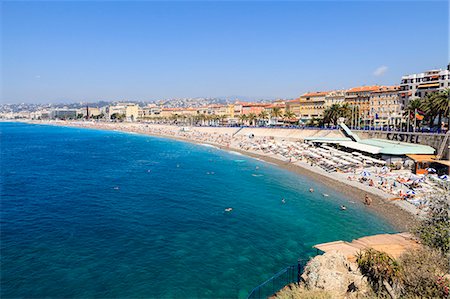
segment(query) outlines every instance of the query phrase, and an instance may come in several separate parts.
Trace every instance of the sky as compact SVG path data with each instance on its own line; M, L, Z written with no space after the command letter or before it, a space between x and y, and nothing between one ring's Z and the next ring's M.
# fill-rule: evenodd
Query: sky
M1 103L74 102L104 100L154 100L171 98L206 97L296 98L304 92L348 88L361 85L381 84L386 85L399 84L402 75L438 68L445 68L449 62L449 6L447 1L293 1L285 2L263 1L55 1L2 1L1 6Z

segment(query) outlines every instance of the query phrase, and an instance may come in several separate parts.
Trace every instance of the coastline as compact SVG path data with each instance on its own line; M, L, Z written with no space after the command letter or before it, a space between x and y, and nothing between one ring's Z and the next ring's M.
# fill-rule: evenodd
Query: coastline
M372 188L353 182L344 180L332 174L326 172L316 166L311 166L305 162L290 163L279 158L220 144L211 142L197 140L180 136L174 136L167 134L159 134L136 129L135 126L128 125L128 128L123 128L127 123L121 123L122 127L118 128L115 123L59 122L33 122L25 122L30 124L61 126L69 127L112 131L137 134L165 138L202 145L210 145L225 151L232 151L246 156L252 158L258 159L297 174L301 176L305 176L319 183L323 184L353 200L363 202L365 194L369 194L374 202L365 208L375 214L389 223L398 231L409 231L418 223L419 217L416 210L410 205L404 202L389 200L392 196L382 192L378 189Z

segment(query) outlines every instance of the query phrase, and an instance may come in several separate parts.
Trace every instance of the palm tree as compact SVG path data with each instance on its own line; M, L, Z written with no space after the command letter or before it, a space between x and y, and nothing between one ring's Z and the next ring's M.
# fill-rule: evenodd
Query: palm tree
M333 125L337 125L337 122L340 117L341 117L342 111L342 107L339 105L341 104L333 104L333 105L327 108L324 112L323 118L323 122L326 124L332 123Z
M436 118L436 117L439 113L436 104L436 97L435 93L431 93L433 94L429 94L422 100L420 108L425 112L428 119L430 128L432 127Z
M269 115L269 113L267 111L263 110L259 113L258 118L260 119L258 120L263 120L263 121L267 119L268 119Z
M227 119L227 115L221 114L223 115L219 115L219 118L222 125L223 125L224 121Z
M255 120L257 119L257 115L254 113L249 113L247 116L248 120L250 121L250 125L254 125Z
M246 114L245 114L241 114L239 115L239 119L242 125L243 124L248 120L248 118Z
M436 113L437 111L438 117L438 125L440 128L441 124L442 118L443 117L447 118L448 125L450 125L449 109L450 103L449 93L450 89L449 88L445 89L445 90L433 93L433 97L432 97L435 103Z
M351 118L352 110L351 106L347 103L344 103L341 107L341 117L347 119Z
M422 102L420 98L415 98L409 102L406 111L405 109L405 114L410 115L411 113L411 111L416 111L414 110L419 109L419 111L422 107Z
M294 113L291 111L286 111L283 116L284 117L283 120L285 123L287 119L288 120L292 119L296 117L295 113Z
M294 113L291 111L286 111L284 115L285 118L287 119L291 119L296 117L295 113Z
M280 107L276 107L272 108L272 109L271 113L270 113L272 117L277 118L282 117L282 111Z

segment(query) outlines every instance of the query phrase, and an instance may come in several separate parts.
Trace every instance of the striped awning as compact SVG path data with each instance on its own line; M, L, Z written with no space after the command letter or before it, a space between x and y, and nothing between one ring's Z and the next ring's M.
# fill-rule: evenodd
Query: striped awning
M427 84L422 84L417 87L419 88L426 88L439 87L439 83L429 83Z

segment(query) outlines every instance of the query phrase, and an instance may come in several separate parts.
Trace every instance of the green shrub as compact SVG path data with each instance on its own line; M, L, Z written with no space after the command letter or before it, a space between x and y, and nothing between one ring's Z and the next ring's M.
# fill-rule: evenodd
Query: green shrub
M450 208L449 204L450 198L450 194L437 194L432 196L432 203L430 209L429 217L422 221L418 227L413 232L419 237L423 244L433 248L436 248L449 258L450 258L450 216L449 218Z
M448 261L442 253L434 249L424 247L414 250L405 252L399 259L403 273L402 287L405 298L447 298L448 294L449 280L443 277L449 270L449 266Z
M363 275L366 276L374 291L378 296L383 297L394 293L394 289L401 283L402 277L402 270L400 264L394 259L387 254L373 249L369 249L361 252L357 255L357 263L360 270Z

